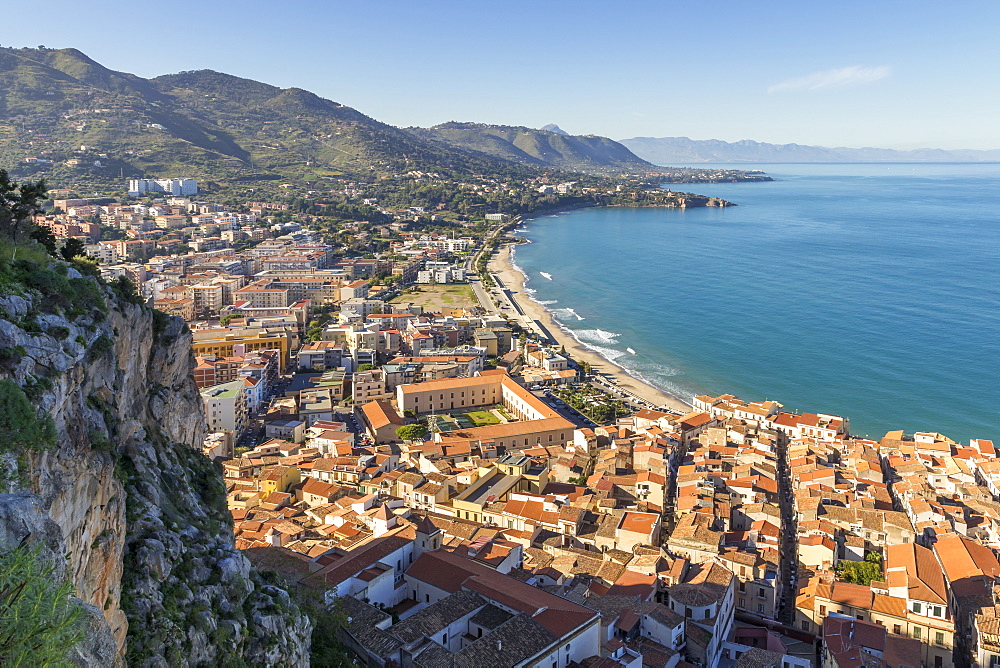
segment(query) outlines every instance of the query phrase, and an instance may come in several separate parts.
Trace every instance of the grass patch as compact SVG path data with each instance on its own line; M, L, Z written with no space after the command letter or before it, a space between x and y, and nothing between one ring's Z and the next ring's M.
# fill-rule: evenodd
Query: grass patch
M478 305L471 286L467 284L450 284L448 285L421 285L418 292L400 294L392 302L412 303L429 311L437 311L443 309L450 309L471 308Z
M489 411L474 411L463 414L477 427L500 424L501 420Z

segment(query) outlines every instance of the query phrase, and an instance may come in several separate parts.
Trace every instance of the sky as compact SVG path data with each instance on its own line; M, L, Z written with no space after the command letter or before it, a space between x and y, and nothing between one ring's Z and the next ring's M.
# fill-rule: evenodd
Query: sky
M758 2L649 0L499 1L298 0L286 3L221 0L140 4L106 0L46 0L44 9L0 26L2 46L75 47L109 68L149 77L186 70L212 69L281 86L304 88L395 126L427 126L452 120L537 127L553 122L572 134L594 134L619 139L639 136L756 141L854 147L1000 149L1000 38L1000 3L989 1L930 2L923 0L829 3L777 0Z

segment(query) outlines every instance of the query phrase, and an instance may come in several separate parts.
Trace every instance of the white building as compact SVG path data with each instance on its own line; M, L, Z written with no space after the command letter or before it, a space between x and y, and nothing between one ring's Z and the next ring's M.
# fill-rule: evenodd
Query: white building
M203 388L200 393L204 404L209 432L226 431L231 432L238 438L246 428L248 417L248 405L244 379L240 379L233 381Z
M167 193L174 196L191 195L198 193L198 185L196 180L192 179L134 179L129 181L129 196L140 196L149 193Z

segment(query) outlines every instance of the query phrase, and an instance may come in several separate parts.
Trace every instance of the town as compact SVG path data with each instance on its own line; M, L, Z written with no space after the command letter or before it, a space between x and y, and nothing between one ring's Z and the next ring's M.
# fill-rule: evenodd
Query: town
M131 180L126 197L88 198L51 190L52 207L34 219L61 239L75 239L106 281L121 280L158 311L183 318L191 328L195 378L206 412L204 453L221 465L237 544L257 567L319 593L345 616L339 639L365 666L746 666L1000 666L1000 465L991 440L956 443L943 434L891 431L878 440L854 437L847 416L787 411L779 402L699 395L683 415L615 390L524 316L490 273L486 261L500 244L514 242L518 216L479 208L457 215L446 207L389 208L358 186L356 195L378 219L335 221L295 209L286 201L204 202L193 179ZM536 194L565 196L580 187L572 183L530 184Z

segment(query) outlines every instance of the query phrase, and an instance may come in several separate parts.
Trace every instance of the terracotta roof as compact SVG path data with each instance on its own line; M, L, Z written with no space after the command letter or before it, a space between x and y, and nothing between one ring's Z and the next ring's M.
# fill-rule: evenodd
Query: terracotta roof
M505 607L533 615L533 619L557 637L561 637L594 617L593 611L555 595L518 581L455 553L436 551L422 554L407 571L407 577L412 577L452 593L466 587Z
M362 406L362 410L368 423L375 429L379 429L386 426L393 425L401 425L405 424L405 420L397 413L395 409L389 401L380 400L371 402Z

